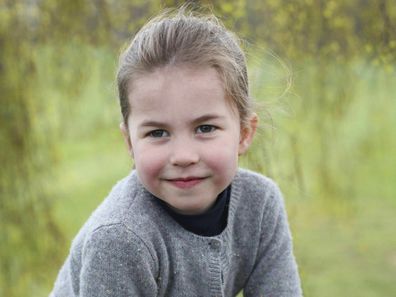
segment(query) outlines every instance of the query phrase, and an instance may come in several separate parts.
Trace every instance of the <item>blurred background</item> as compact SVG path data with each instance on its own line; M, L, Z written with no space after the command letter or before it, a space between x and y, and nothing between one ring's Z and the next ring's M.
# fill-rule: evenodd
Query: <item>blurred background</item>
M285 197L305 296L339 296L382 297L396 296L396 6L394 0L294 0L240 0L236 1L191 1L193 5L211 7L226 25L240 36L248 57L252 97L256 98L261 127L251 150L241 161L241 165L263 173L275 179L280 185ZM185 1L102 0L0 0L0 296L48 296L60 267L68 253L71 241L94 208L102 201L116 181L128 174L132 165L118 129L121 119L114 80L119 53L142 24L165 7L180 5Z

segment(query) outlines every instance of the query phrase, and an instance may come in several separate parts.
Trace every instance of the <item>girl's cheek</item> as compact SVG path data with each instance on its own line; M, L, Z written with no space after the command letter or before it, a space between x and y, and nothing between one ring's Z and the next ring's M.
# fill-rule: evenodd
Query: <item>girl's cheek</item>
M225 175L232 175L234 170L237 166L238 160L237 147L234 148L232 142L224 145L217 145L207 150L206 162L210 164L210 167L214 170L218 172L224 172ZM223 149L227 147L229 149Z
M154 176L159 174L162 169L165 165L164 152L159 152L158 150L154 150L147 147L146 148L142 148L138 150L137 154L135 156L135 160L136 166L140 173L146 176Z

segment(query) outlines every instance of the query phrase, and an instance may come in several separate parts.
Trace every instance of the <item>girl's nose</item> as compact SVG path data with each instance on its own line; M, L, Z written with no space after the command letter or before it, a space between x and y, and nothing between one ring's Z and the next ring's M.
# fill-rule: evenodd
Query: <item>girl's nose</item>
M198 163L199 159L200 159L199 155L194 147L191 143L184 141L178 141L180 142L174 144L172 154L171 152L170 162L172 165L177 166L185 167Z

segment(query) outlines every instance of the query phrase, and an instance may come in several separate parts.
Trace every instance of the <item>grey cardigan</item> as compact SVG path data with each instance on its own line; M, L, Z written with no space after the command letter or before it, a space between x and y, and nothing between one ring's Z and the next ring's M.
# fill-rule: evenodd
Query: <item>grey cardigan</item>
M144 188L139 181L134 171L115 186L109 195L90 217L73 241L70 253L59 273L51 297L69 297L78 296L91 297L112 296L116 297L143 296L151 297L158 296L235 296L243 289L244 296L287 297L302 296L299 277L292 249L292 243L282 197L278 188L270 179L250 171L239 169L232 184L227 226L221 234L211 237L199 236L187 231L177 224Z

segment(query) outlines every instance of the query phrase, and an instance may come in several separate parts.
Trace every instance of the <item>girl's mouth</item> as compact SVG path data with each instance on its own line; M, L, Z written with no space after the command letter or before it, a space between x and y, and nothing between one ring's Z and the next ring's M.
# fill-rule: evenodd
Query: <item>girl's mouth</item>
M178 188L185 189L191 188L200 183L206 178L204 177L186 177L188 178L183 178L169 179L168 182L169 182L174 186Z

